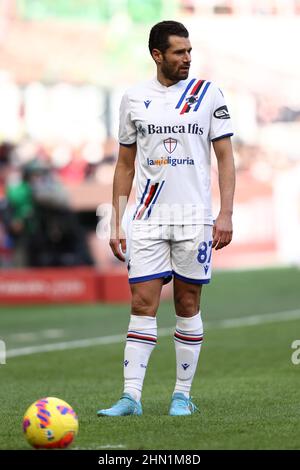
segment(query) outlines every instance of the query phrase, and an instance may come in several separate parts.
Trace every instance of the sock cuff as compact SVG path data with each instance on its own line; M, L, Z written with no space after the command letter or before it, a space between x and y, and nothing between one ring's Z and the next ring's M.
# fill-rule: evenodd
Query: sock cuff
M127 338L127 343L140 343L155 346L157 342L157 326L156 317L147 317L143 316L131 315L130 318L130 322L128 327Z
M137 315L131 314L130 319L129 325L128 329L130 330L134 329L135 330L156 330L157 328L157 322L156 317L144 316Z
M191 317L181 317L176 315L176 329L178 329L184 331L198 331L203 333L203 324L201 316L201 312L200 310L197 314Z

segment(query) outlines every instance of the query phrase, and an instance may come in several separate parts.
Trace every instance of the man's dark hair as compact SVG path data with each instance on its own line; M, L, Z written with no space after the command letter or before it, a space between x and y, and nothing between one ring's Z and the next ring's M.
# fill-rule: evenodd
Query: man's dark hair
M153 49L157 49L163 53L168 49L169 45L169 36L173 35L187 38L189 35L188 31L182 23L169 20L171 21L164 21L160 22L153 26L150 32L149 39L149 44L148 42L150 54L152 55Z

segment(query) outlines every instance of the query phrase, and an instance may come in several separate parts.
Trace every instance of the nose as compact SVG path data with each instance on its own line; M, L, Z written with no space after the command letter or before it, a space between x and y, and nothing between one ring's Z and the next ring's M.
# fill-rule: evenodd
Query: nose
M191 61L191 53L188 51L185 52L184 61L186 63L190 63Z

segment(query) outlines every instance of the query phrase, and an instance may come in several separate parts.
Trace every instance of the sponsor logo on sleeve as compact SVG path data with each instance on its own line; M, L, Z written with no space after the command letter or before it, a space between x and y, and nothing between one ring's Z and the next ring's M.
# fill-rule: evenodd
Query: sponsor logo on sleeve
M214 117L218 119L230 119L230 117L227 106L225 105L216 109L214 113Z

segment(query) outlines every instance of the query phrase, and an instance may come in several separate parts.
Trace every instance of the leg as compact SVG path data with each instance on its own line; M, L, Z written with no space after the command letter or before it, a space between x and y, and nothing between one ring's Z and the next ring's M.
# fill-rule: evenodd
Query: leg
M194 284L185 282L175 277L174 278L174 300L176 315L179 317L191 317L195 315L200 309L200 303L202 288L202 284Z
M124 356L124 393L118 403L108 410L102 410L98 411L98 416L122 416L142 413L140 400L144 378L149 359L157 340L156 312L158 308L162 286L165 279L172 274L170 259L170 246L168 240L161 237L161 227L152 225L146 227L132 225L130 244L128 244L128 266L129 280L132 296L131 313Z
M187 225L175 228L171 249L172 267L174 275L174 300L176 312L176 331L174 337L176 354L177 372L174 394L182 398L181 405L177 410L171 404L170 415L191 414L194 410L189 397L191 387L197 365L203 339L203 327L200 309L200 301L202 285L210 282L211 273L212 227L207 225Z
M157 336L156 313L159 303L160 295L163 283L163 279L160 278L145 282L131 284L132 299L131 314L124 355L124 391L120 400L111 408L98 411L98 416L111 416L142 415L142 407L140 401L145 374L150 356L156 344Z
M191 284L175 278L174 281L174 298L176 314L176 330L174 335L174 339L176 355L176 382L170 412L172 416L190 414L195 411L195 407L189 399L192 382L196 371L199 356L203 339L203 326L200 311L201 284Z
M159 227L154 227L150 230L146 229L145 237L153 237L150 239L145 239L136 236L132 241L130 261L129 279L132 297L131 310L131 314L124 357L124 393L130 394L136 401L140 400L144 378L148 362L157 340L157 333L156 314L159 304L162 287L165 277L171 274L171 269L169 256L170 252L170 247L168 241L163 239L157 238L162 236L162 229Z
M146 282L131 284L132 300L131 314L124 355L124 393L130 394L138 402L141 397L143 383L148 362L157 340L157 331L156 314L159 303L160 295L163 283L163 279L159 278Z
M131 306L131 315L155 317L159 304L160 298L163 282L163 278L159 278L144 282L132 283L130 285L132 297Z

